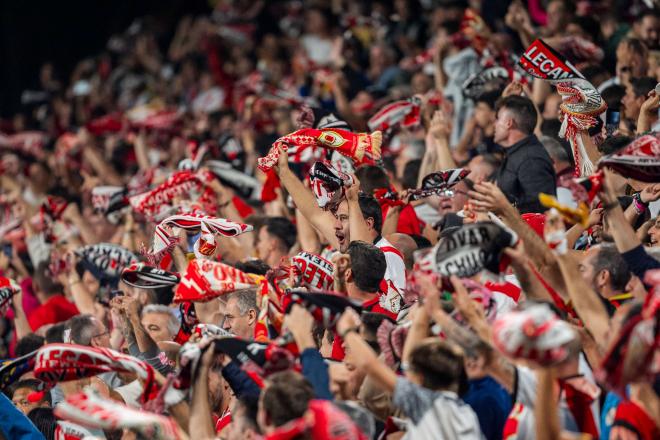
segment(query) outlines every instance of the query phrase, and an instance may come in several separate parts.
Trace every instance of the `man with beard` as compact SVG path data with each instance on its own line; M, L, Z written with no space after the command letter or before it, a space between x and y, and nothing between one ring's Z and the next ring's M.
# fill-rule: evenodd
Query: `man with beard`
M614 245L610 243L604 243L590 248L585 254L578 267L584 280L591 286L593 290L599 294L610 314L613 314L616 309L624 302L632 298L632 294L627 292L627 287L631 278L631 274L627 264Z

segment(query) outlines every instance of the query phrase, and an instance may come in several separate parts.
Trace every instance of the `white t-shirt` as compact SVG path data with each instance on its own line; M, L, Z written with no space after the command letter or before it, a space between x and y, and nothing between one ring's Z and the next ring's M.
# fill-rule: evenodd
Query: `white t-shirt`
M382 250L385 256L387 266L384 278L384 284L381 286L383 291L388 293L381 297L380 305L388 310L396 313L400 310L401 304L402 294L406 286L406 270L404 261L401 252L397 249L387 240L381 237L374 245Z

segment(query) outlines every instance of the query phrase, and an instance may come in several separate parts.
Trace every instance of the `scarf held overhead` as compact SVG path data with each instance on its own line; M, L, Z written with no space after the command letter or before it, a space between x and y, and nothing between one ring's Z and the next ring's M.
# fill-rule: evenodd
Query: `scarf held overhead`
M247 274L233 267L222 263L197 259L190 262L175 292L173 300L176 304L184 301L207 302L217 297L237 290L255 287L259 285L263 277L251 274Z

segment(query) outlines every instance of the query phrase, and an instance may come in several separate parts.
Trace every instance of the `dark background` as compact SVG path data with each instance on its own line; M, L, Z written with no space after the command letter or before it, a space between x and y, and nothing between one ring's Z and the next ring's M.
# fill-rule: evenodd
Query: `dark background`
M68 76L76 63L88 56L95 55L102 51L111 35L124 31L136 17L151 16L159 25L159 42L165 47L175 28L177 21L187 13L209 12L209 3L202 0L41 0L0 0L0 116L8 117L20 109L20 95L23 90L37 85L40 65L48 61L54 63L58 79L64 84L68 84Z

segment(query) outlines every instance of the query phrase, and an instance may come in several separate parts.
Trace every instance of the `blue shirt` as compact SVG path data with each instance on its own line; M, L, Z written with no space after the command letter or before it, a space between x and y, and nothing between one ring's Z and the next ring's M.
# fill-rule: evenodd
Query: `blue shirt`
M478 417L481 430L487 440L501 440L504 426L512 407L511 397L507 391L497 382L489 376L480 379L470 380L468 391L463 397L464 401L469 404Z

